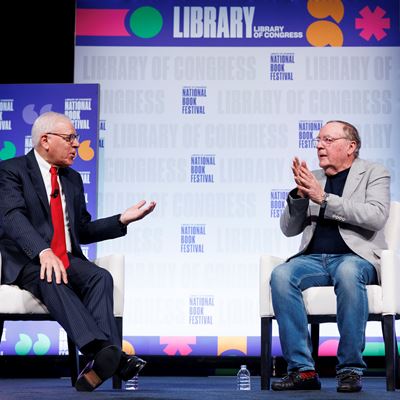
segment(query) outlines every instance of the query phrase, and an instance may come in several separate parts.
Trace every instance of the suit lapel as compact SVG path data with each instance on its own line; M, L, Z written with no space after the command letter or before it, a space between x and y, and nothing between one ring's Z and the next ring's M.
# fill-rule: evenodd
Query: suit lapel
M327 178L323 170L322 169L315 171L315 175L322 188L325 188Z
M60 168L59 171L59 175L62 188L62 190L65 196L66 208L67 210L70 227L74 220L74 209L73 202L74 194L74 190L73 186L68 178L68 170L64 168Z
M71 181L69 168L59 168L59 175L62 188L65 198L67 215L68 219L70 237L71 241L72 249L82 254L79 243L79 239L76 234L75 221L75 212L74 201L76 188Z
M365 172L365 168L364 163L363 161L357 158L356 158L353 163L351 167L344 187L342 196L348 198L357 188Z
M354 161L351 167L344 187L342 197L349 197L357 188L365 172L365 167L363 161L357 158ZM326 180L326 176L323 170L316 170L315 175L317 179L323 188L325 188Z
M33 150L31 150L27 155L27 165L29 174L36 193L45 209L50 216L50 210L49 201L47 197L47 194L42 175Z

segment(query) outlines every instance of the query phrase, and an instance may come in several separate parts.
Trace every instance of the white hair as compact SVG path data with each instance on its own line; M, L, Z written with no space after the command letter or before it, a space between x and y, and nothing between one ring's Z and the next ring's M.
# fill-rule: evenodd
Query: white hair
M51 111L42 114L35 120L31 130L32 142L33 147L35 148L39 145L40 139L44 134L48 133L53 131L60 122L66 122L71 123L70 119L64 114Z

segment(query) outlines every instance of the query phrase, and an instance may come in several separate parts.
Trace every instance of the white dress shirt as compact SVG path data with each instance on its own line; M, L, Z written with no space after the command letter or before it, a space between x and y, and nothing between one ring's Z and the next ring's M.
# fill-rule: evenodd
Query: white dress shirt
M36 150L33 150L40 169L45 186L49 203L50 205L51 193L51 176L50 172L51 164L44 160ZM71 241L69 231L69 223L68 214L66 208L65 194L64 194L60 180L57 174L58 183L60 188L60 192L63 212L66 243L67 252L71 252Z

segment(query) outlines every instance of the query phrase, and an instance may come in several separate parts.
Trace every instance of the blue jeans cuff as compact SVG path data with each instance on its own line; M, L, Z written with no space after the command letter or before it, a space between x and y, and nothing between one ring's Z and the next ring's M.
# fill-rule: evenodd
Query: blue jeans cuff
M336 371L337 375L344 373L348 373L352 372L357 374L361 376L363 375L363 370L362 368L352 367L344 367L346 368L342 368Z

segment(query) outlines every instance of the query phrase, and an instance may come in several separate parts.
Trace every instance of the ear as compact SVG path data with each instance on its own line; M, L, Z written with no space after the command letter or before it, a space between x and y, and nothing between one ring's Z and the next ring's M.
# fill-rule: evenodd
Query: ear
M47 151L48 151L49 147L48 137L47 135L43 135L42 137L41 135L39 142L39 146L43 148Z
M354 155L356 150L357 145L355 141L351 141L348 147L348 151L347 152L349 156L352 155Z

